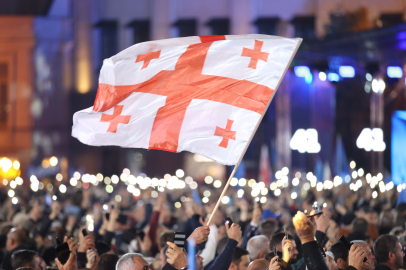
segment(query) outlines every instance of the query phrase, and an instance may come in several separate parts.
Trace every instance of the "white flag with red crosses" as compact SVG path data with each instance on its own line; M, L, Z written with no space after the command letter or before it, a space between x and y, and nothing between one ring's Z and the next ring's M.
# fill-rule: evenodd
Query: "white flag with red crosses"
M83 143L96 146L109 145L136 148L156 149L174 152L188 151L199 154L225 165L235 165L243 153L272 98L301 42L299 38L291 39L265 35L227 35L178 38L140 43L133 46L104 61L100 74L98 90L94 106L75 113L73 117L72 135Z

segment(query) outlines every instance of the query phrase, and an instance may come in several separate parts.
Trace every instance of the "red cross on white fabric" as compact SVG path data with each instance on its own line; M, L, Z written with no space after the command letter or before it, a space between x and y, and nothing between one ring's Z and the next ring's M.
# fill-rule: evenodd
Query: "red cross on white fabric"
M226 127L225 129L218 127L217 126L214 135L217 136L224 137L219 145L220 147L227 148L229 140L230 139L235 140L236 138L236 131L232 131L231 128L234 121L229 119L227 121Z
M114 107L114 110L113 115L104 114L103 112L100 122L110 122L109 128L108 128L107 132L116 133L117 129L119 123L124 124L128 124L131 118L131 116L129 115L121 115L122 110L124 106L122 105L118 105Z
M96 99L93 107L94 111L103 112L115 106L135 92L147 93L166 96L165 106L161 107L156 114L149 141L149 149L156 149L177 152L179 136L186 110L193 99L200 99L220 102L262 114L274 90L266 86L245 80L240 80L219 76L202 74L206 56L213 42L219 40L226 40L225 36L206 36L200 38L202 43L189 45L186 51L179 57L174 70L163 70L147 81L133 85L112 85L100 83ZM144 61L144 66L148 66L149 61L158 57L160 53L155 52L138 56L137 61ZM261 51L262 42L256 43L253 56L262 61L264 57ZM252 59L251 61L258 62Z
M267 62L267 61L269 54L270 53L262 52L261 50L263 45L263 41L261 41L255 40L255 45L253 50L248 48L243 47L243 51L241 56L246 57L251 57L250 63L249 63L248 67L251 68L256 69L258 61L259 60L263 60L261 61Z
M141 69L143 69L147 68L151 60L156 59L158 59L160 56L160 52L162 51L154 51L156 52L151 52L140 55L137 56L136 63L143 61L144 61L143 65Z

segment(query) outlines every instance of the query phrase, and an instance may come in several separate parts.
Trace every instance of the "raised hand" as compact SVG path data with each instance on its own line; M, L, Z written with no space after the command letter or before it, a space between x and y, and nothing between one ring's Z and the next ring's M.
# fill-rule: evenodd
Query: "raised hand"
M285 238L287 237L285 236L282 241L282 257L284 262L288 263L289 261L293 256L293 245L291 240Z
M152 244L152 243L148 235L149 234L145 234L143 241L138 235L137 238L138 243L139 241L141 251L143 252L141 253L148 252L149 252L151 248Z
M80 245L79 243L78 253L79 252L88 253L86 252L90 249L95 249L95 244L93 236L89 235L85 236L84 237L82 231L80 231L79 236Z
M87 261L86 266L86 268L90 269L93 268L94 265L96 260L97 255L98 255L96 250L94 249L88 249L86 252Z
M196 244L199 244L204 242L207 241L208 237L208 236L210 233L210 228L207 226L201 226L197 228L196 228L193 233L189 236L188 241L192 239L193 238Z
M315 222L308 218L303 212L299 211L298 211L296 215L293 218L293 223L297 234L300 239L302 244L309 242L314 241L315 234L316 230L316 226Z
M228 237L237 241L241 238L242 234L242 232L240 226L238 224L234 223L230 226L227 222L225 225Z
M278 258L280 257L276 256L272 258L269 265L268 270L281 270L281 267L278 261Z
M261 217L262 213L259 205L257 203L254 207L254 208L252 216L252 222L256 224L259 224L259 221Z
M352 266L357 269L361 269L364 268L364 263L363 261L366 255L365 251L360 246L355 243L351 246L351 247L348 258L349 262L349 266ZM369 264L368 260L365 264Z
M317 230L322 231L320 232L326 233L328 228L329 228L329 218L324 214L322 214L314 217L315 219ZM314 209L311 213L312 216L315 212Z
M78 246L76 242L72 239L74 238L68 239L65 235L64 242L67 242L70 250L70 255L67 261L64 265L56 258L55 260L59 270L78 270L77 259L77 255L76 250Z
M175 268L178 269L180 269L187 266L187 257L184 251L183 251L177 246L173 243L171 242L167 242L167 244L169 247L167 251L166 256L168 257L167 262Z

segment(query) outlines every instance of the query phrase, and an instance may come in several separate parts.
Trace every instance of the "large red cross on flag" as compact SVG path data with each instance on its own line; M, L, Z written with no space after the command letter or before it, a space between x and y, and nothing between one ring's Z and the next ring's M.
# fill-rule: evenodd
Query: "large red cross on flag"
M284 75L302 39L293 39L264 35L208 36L179 38L139 43L104 61L100 74L98 90L94 106L74 114L72 135L88 145L114 145L137 148L157 149L174 152L188 151L199 154L226 165L235 165L243 153Z

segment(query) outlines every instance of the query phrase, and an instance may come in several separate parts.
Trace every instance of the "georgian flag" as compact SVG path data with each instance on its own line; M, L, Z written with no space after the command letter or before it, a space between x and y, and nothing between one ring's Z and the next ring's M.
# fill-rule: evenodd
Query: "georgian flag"
M174 152L188 151L196 153L226 165L235 165L249 142L295 53L301 42L299 38L293 39L264 35L227 35L178 38L146 42L134 45L104 61L100 74L98 90L94 106L75 113L73 117L72 136L78 138L82 143L95 146L108 145L136 148L156 149Z

